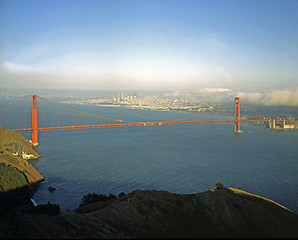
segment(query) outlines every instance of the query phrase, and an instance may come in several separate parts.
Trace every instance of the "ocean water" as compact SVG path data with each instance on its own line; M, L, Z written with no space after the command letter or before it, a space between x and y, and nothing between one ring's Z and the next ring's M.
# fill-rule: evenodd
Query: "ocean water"
M221 182L228 187L238 188L273 200L298 213L298 130L270 130L261 125L250 123L241 123L241 129L245 132L239 135L233 132L234 127L232 123L216 123L214 124L200 124L128 127L71 130L44 132L39 132L38 137L39 145L37 149L42 158L30 161L44 177L45 181L40 186L33 198L36 203L41 204L49 202L59 204L62 210L73 209L79 206L83 196L89 193L107 194L111 193L117 195L121 192L128 193L136 189L164 190L175 193L186 194L202 192L211 189L215 189L216 182ZM118 119L142 121L158 121L176 119L190 115L188 113L148 111L85 105L66 105L70 107L85 112ZM51 109L45 107L39 109L39 113L47 116L41 124L46 124L54 113ZM208 114L199 119L233 119L232 115ZM22 133L26 137L31 140L31 133ZM47 191L50 186L56 187L56 191Z

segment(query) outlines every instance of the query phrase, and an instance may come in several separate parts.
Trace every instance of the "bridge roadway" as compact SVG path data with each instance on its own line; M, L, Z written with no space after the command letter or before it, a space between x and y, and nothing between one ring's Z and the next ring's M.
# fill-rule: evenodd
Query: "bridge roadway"
M202 121L166 121L146 122L135 122L127 123L107 124L89 125L73 126L69 126L51 127L47 127L37 128L38 131L50 131L59 130L80 129L95 128L116 127L141 126L159 125L163 125L184 124L189 124L210 123L235 123L235 120L206 120ZM267 122L271 121L267 119L263 119L261 120L240 120L240 124L242 122ZM14 129L14 131L19 132L31 132L33 128L28 128L24 129Z

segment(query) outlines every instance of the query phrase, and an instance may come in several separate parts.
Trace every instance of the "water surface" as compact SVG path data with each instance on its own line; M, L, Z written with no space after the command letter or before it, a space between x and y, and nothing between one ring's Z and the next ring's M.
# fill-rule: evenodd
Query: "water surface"
M225 186L237 188L271 199L298 213L298 149L298 130L286 130L280 131L265 129L263 125L258 125L251 123L242 123L241 127L244 133L238 134L233 132L233 123L215 123L208 124L126 127L39 132L39 142L38 151L42 158L30 161L45 178L45 182L41 184L33 198L38 204L50 202L59 204L62 210L76 208L85 194L96 192L100 194L118 194L122 192L128 193L136 189L147 189L164 190L176 193L187 194L200 192L215 188L216 182L222 182ZM78 110L102 116L125 120L148 121L158 121L181 118L190 115L186 113L149 111L82 105L67 105ZM39 107L39 126L53 121L54 110L46 107ZM199 119L232 119L233 115L204 115ZM52 192L48 191L49 186L54 186L57 190ZM31 139L30 133L24 133L27 138Z

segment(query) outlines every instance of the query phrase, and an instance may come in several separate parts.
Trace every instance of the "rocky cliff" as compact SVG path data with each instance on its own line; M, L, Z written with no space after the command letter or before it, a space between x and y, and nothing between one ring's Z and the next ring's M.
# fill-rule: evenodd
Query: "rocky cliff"
M23 208L32 207L31 197L34 193L37 187L39 182L43 180L43 178L39 172L27 160L38 158L40 157L33 149L29 141L19 133L13 131L0 126L0 216L9 212L13 209L16 211Z
M35 159L40 157L36 151L32 147L29 141L23 136L19 133L13 131L0 126L0 192L7 192L16 189L39 182L44 179L41 174L27 161L31 159Z

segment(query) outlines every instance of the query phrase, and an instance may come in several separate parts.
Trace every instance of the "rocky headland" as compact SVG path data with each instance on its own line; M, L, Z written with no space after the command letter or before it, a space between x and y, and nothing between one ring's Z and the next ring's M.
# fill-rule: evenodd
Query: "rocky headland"
M39 172L27 161L31 159L41 158L38 154L32 147L29 141L21 134L11 130L5 128L0 125L0 192L7 192L22 187L39 182L43 180L43 178Z
M30 155L32 159L39 157L30 144L22 135L7 129L0 127L0 163L1 191L0 238L38 238L42 239L71 238L154 238L229 237L298 237L298 215L290 210L271 200L237 189L224 187L221 183L216 189L196 194L177 194L164 191L146 190L136 190L128 194L121 193L118 197L113 195L105 196L94 193L84 196L80 206L75 210L61 212L59 206L54 204L40 205L34 207L30 200L27 187L39 183L43 178L24 157ZM3 202L9 198L13 203L8 210Z
M41 157L37 153L32 147L31 143L21 134L0 126L0 215L10 211L11 208L26 206L31 206L32 204L30 199L38 185L38 183L44 180L42 176L27 160L39 158Z

